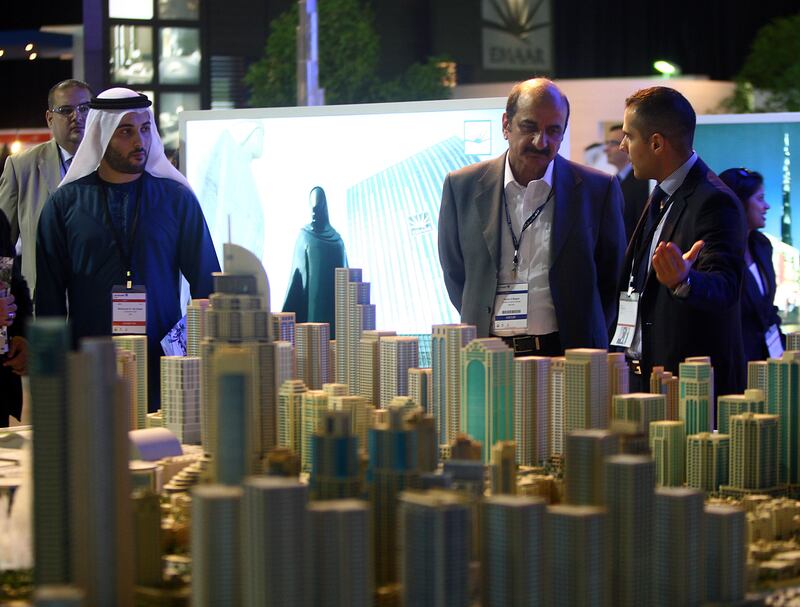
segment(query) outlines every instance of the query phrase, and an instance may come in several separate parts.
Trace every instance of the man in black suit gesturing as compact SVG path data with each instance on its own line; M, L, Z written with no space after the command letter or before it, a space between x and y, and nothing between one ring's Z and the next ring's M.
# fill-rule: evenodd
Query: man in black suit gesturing
M640 179L655 179L657 184L646 206L626 251L620 288L620 315L613 343L625 348L631 367L631 391L645 390L653 365L661 365L667 370L677 374L679 363L689 356L710 356L714 368L715 395L737 393L744 389L744 363L739 305L743 267L745 229L743 209L732 193L694 152L692 147L696 120L691 104L678 92L665 86L639 90L626 100L622 147L629 154L635 176Z
M630 240L649 196L649 182L645 179L638 179L634 175L631 163L625 150L621 149L621 143L624 136L622 123L610 126L605 143L605 152L608 162L617 168L617 178L620 183L624 199L623 214L626 238L626 242Z

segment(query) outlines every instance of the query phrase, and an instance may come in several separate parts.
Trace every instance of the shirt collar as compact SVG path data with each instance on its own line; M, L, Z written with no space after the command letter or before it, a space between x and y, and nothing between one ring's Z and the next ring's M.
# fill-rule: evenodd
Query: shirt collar
M620 181L624 181L630 173L632 169L632 165L629 161L627 164L618 171L617 176Z
M62 158L65 163L71 159L74 155L66 150L66 149L59 145L58 145L61 155Z
M510 166L509 155L510 154L506 153L505 163L504 184L504 188L508 188L509 184L514 184L519 188L524 190L530 185L540 182L544 182L548 187L552 187L552 180L554 160L550 161L542 178L538 180L533 180L528 184L519 184L515 179Z
M693 151L689 159L682 165L660 183L658 185L667 195L667 197L671 197L683 183L688 173L698 159L697 153Z

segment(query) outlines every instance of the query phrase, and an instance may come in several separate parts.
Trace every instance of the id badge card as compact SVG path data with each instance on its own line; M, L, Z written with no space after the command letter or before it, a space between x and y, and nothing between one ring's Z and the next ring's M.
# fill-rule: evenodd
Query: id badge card
M774 358L776 359L781 357L784 351L781 343L779 330L777 326L773 324L765 333L765 339L770 358Z
M629 348L632 344L635 332L638 313L639 294L634 292L630 293L622 291L620 295L617 326L612 340L611 345L620 347Z
M527 312L528 306L528 283L506 283L498 285L495 300L495 311L494 330L506 330L527 329L528 316Z
M142 285L137 285L127 288L123 285L114 285L112 289L111 297L112 301L112 334L146 334L146 288Z

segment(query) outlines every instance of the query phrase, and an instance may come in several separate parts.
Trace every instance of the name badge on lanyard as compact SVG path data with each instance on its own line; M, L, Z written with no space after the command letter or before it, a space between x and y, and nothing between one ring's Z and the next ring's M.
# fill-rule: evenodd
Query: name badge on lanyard
M628 293L624 291L620 293L618 317L616 330L610 345L628 348L632 345L636 327L638 311L639 294L635 292Z
M142 285L136 285L129 288L125 285L114 285L112 289L111 297L112 301L112 334L146 334L146 288Z
M495 312L494 330L526 329L528 318L527 310L528 302L528 283L508 283L506 284L498 284L495 302Z

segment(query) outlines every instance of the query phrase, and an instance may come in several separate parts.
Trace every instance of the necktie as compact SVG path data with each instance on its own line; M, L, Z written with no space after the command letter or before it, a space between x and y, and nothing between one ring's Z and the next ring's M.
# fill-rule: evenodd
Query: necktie
M649 253L654 235L655 230L662 218L663 212L662 204L666 201L667 195L665 191L656 185L651 195L647 208L647 215L643 230L640 235L639 245L636 251L636 259L635 268L633 274L634 278L633 287L635 291L639 293L643 292L647 276Z

